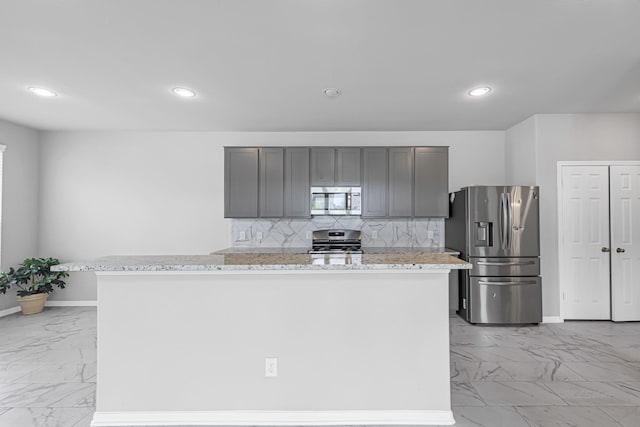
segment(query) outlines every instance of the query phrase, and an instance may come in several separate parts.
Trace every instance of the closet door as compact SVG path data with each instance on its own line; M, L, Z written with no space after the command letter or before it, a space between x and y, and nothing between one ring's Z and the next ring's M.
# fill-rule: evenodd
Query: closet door
M568 319L610 319L610 282L609 273L610 269L609 210L609 185L608 166L562 166L562 212L560 230L562 238L561 245L560 278L563 282L563 318Z
M611 285L612 307L612 321L640 321L640 166L611 166L610 172L611 216Z

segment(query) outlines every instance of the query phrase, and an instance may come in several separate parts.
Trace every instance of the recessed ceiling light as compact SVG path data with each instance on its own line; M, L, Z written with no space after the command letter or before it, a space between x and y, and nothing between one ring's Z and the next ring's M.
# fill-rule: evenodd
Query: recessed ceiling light
M172 89L172 92L177 95L183 97L195 97L196 93L192 90L186 88L176 87Z
M335 88L326 88L328 89L324 89L323 93L328 97L333 98L340 96L341 92L339 89Z
M469 96L476 97L482 96L487 94L491 91L491 87L480 87L470 90L468 93Z
M45 88L37 87L28 87L27 89L33 93L40 96L45 97L53 97L58 96L56 95L58 94L51 90Z

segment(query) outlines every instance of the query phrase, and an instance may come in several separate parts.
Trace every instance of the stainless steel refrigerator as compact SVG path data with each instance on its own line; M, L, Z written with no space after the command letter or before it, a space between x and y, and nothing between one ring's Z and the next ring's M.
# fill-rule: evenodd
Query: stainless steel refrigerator
M460 251L462 258L473 264L472 270L459 270L459 314L471 323L506 324L537 323L542 322L539 228L539 187L515 186L470 186L451 194L450 216L445 223L445 246Z

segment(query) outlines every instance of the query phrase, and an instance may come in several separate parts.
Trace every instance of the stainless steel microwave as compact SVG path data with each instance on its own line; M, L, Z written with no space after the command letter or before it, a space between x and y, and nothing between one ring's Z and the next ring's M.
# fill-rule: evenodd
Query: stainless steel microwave
M361 187L311 187L311 215L361 215Z

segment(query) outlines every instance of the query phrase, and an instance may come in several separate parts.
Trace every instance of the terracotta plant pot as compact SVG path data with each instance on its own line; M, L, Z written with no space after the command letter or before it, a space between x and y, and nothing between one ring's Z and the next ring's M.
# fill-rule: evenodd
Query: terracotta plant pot
M44 305L48 297L48 293L39 293L37 294L29 295L23 297L17 296L17 300L22 310L23 315L27 315L39 313L43 311Z

